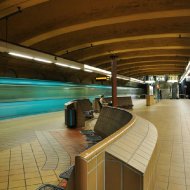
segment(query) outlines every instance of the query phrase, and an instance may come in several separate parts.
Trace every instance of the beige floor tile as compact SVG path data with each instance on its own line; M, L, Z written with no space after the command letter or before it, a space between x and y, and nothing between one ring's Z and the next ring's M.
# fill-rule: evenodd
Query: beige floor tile
M169 179L169 183L177 184L182 185L186 185L186 181L185 178L176 177L170 176Z
M22 174L24 173L23 169L18 169L16 170L15 168L14 170L10 170L10 171L9 175Z
M186 185L190 186L190 176L186 176Z
M41 178L37 177L39 178L36 178L26 179L26 184L27 186L41 184L42 183Z
M184 185L173 184L169 183L168 190L186 190L186 186Z
M8 182L4 182L0 183L0 190L2 189L2 190L7 188L8 186Z
M174 177L185 178L185 172L171 171L170 174L170 176Z
M53 176L44 176L42 177L43 183L48 183L54 181L52 182L57 182L58 180L56 175L51 175Z
M19 187L17 188L10 188L7 190L26 190L26 187Z
M21 180L25 178L23 172L22 174L10 175L9 177L9 181L16 181Z
M42 177L47 176L51 176L55 175L54 171L50 170L46 171L47 170L41 170L40 173Z
M27 186L26 190L34 190L41 186L41 184L39 184L35 185Z
M153 190L167 190L168 184L169 183L161 182L157 182L155 186L155 189Z
M24 168L25 173L33 173L39 170L38 169L37 167L30 167L28 168Z
M9 171L8 170L6 171L0 171L0 178L4 176L8 176Z
M9 184L9 188L15 188L18 187L16 188L21 187L25 187L25 181L23 180L19 180L17 181L10 181Z
M1 176L0 179L0 183L7 182L8 182L8 176Z
M27 179L36 178L40 178L40 175L38 171L36 171L32 173L25 173L25 178Z
M22 164L18 165L20 164L15 164L10 166L10 170L14 170L19 169L17 170L22 169L23 169L23 165Z

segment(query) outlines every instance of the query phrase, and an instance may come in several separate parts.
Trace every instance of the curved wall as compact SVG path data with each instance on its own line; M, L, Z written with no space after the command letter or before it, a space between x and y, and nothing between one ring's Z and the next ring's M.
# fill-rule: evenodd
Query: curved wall
M26 115L30 115L55 111L59 111L64 109L64 105L65 103L74 99L84 98L88 98L92 101L95 97L99 97L99 95L103 94L106 96L111 96L111 86L95 85L85 85L70 83L65 83L52 81L34 80L29 79L7 78L0 78L0 119L4 119L22 116ZM124 87L118 87L118 96L139 96L144 93L144 90L140 88Z

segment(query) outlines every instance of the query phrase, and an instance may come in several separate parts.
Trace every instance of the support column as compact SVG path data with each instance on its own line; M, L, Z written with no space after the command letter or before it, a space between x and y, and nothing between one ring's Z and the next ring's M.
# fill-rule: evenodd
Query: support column
M116 79L117 75L117 63L116 58L118 58L114 55L111 56L112 63L111 61L112 71L112 105L115 107L117 107L118 103L117 105L117 77Z

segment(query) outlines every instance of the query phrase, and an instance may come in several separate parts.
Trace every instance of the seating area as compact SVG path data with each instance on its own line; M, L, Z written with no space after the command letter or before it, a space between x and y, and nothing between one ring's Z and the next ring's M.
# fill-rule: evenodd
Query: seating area
M68 190L89 190L89 186L93 190L103 190L105 186L105 190L116 189L121 189L121 185L123 190L138 190L139 188L143 190L151 190L154 188L155 174L155 170L157 158L157 131L153 124L148 121L134 115L124 109L109 107L103 107L98 119L94 127L94 131L90 130L81 130L82 134L86 135L88 141L89 136L96 138L92 147L89 148L79 155L75 157L75 171L63 173L63 177L69 175L72 173L74 177L69 180L70 187L66 186ZM97 136L102 138L97 140ZM123 179L120 175L124 176Z
M118 98L117 96L118 106L116 107L127 109L132 109L133 107L132 99L131 96L119 96ZM93 101L94 110L98 111L99 113L101 109L101 106L99 102L99 98L95 98L94 103ZM106 97L104 98L107 103L111 102L112 100L112 98L110 97Z
M85 151L75 157L75 164L59 175L59 177L63 179L58 186L47 184L38 188L38 190L89 190L89 186L93 190L103 190L105 186L105 190L116 189L122 185L123 190L138 190L139 188L143 190L151 190L154 188L155 174L155 169L157 157L157 131L153 124L148 121L134 115L125 109L106 106L102 108L93 130L81 130L81 134L85 135L86 139L91 145L86 147ZM76 113L82 115L84 119L85 117L84 111L90 110L91 105L87 99L73 101L74 108L77 110ZM123 179L120 175L126 176Z
M102 141L82 153L76 157L75 166L75 179L77 182L77 186L75 186L75 190L88 190L90 186L92 190L108 190L112 189L133 190L152 190L155 182L155 170L157 158L157 131L153 124L146 120L135 116L123 109L107 107L105 107L101 112L94 129L96 133L101 134L104 138ZM124 120L117 125L109 125L113 122L117 123L117 120ZM109 114L113 115L117 113L117 117L109 117ZM99 129L103 127L103 130Z
M92 104L89 99L79 99L72 101L65 104L66 110L65 112L66 116L65 119L66 121L69 120L73 123L74 123L73 127L84 127L85 125L85 121L94 117L93 112L94 114L94 111L92 107ZM66 114L69 110L73 110L74 113L73 114L69 115ZM72 120L67 118L72 117ZM64 123L68 126L69 126L66 122ZM72 121L73 120L75 121Z

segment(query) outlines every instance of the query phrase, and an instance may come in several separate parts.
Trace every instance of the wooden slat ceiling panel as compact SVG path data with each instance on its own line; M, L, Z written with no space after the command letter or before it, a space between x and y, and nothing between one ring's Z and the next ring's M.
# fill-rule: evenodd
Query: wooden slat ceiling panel
M53 54L65 58L78 61L82 63L91 65L105 69L110 70L110 56L114 54L118 56L118 73L128 76L139 76L159 73L166 74L171 73L182 74L186 66L190 56L190 4L189 0L140 0L132 0L128 1L124 0L103 0L99 1L87 0L80 1L80 6L77 0L64 1L60 0L9 0L0 2L0 18L16 12L19 6L23 12L10 16L8 20L0 19L0 38L6 40Z

